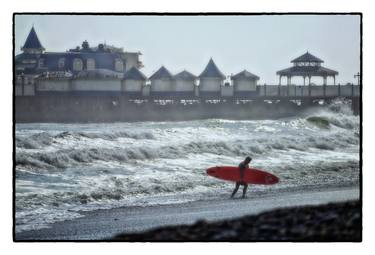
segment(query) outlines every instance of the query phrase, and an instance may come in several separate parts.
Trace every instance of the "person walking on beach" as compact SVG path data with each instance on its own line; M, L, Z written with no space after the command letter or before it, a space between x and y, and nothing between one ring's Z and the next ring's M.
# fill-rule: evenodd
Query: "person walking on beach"
M239 167L240 171L240 181L235 183L237 184L236 185L231 196L232 199L238 190L240 185L243 185L243 193L242 198L245 198L245 196L248 186L248 184L244 183L243 180L245 169L249 168L249 163L251 162L252 158L250 157L246 157L245 160L240 163L238 167Z

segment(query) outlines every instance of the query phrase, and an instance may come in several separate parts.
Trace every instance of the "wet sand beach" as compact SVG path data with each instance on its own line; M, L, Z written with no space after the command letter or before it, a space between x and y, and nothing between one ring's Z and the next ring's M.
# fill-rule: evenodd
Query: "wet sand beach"
M340 216L339 221L351 220L355 229L361 228L360 221L360 208L358 203L318 208L321 212L316 218L316 210L306 209L307 210L295 209L282 212L274 210L299 206L316 205L323 205L328 203L337 202L355 201L359 199L359 187L348 187L344 188L337 188L313 190L300 192L288 192L252 197L250 192L247 199L226 199L198 201L180 204L175 204L141 207L127 207L105 210L99 210L88 212L82 212L83 217L72 220L54 223L48 228L16 233L15 240L113 240L115 236L120 234L139 233L161 227L185 224L195 224L192 229L201 229L209 222L232 219L245 216L257 215L264 212L271 212L272 217L277 224L277 231L287 228L290 221L295 218L299 228L307 230L322 221L327 221L337 225L334 217ZM231 231L230 224L225 222L218 228L225 230L222 238L204 235L187 236L174 233L159 236L151 235L123 237L123 240L197 240L201 239L208 240L243 240L236 235L244 230ZM249 237L245 240L282 240L279 235ZM348 226L348 234L341 240L359 241L358 233L350 235L354 231L352 227ZM287 236L286 240L322 240L311 233L311 239L300 239ZM331 229L327 226L321 230L326 233ZM234 225L237 229L241 227L241 222ZM262 227L271 224L266 220L267 224ZM260 221L255 217L255 222ZM331 238L330 241L338 241Z

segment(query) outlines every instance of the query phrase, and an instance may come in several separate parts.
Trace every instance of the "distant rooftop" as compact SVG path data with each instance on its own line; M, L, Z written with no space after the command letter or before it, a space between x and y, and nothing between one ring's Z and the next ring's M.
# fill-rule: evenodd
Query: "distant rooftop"
M22 50L25 49L42 49L44 50L43 46L42 46L36 33L34 27L32 27L27 38L23 47L22 46Z
M143 81L147 80L147 78L141 71L134 67L131 68L131 69L127 71L124 75L124 79L139 80L143 80Z
M113 46L109 46L105 44L98 44L98 46L94 47L90 47L89 42L86 40L82 42L81 47L80 46L76 46L76 48L69 49L68 53L69 52L80 52L91 53L96 52L101 53L99 52L106 53L118 53L123 52L123 48L118 48Z
M165 78L170 79L172 78L172 74L163 66L157 71L149 78L150 80L161 79Z
M203 72L199 75L199 78L218 78L225 79L225 75L220 71L214 62L212 58L211 58Z
M194 80L198 77L189 72L185 70L179 73L174 76L175 79L186 80Z
M306 53L298 57L291 61L292 63L305 62L310 62L323 63L324 61L318 58L311 54L307 51Z
M295 66L281 70L277 72L277 75L281 75L285 76L289 75L298 76L331 76L338 75L338 72L334 70L320 66Z
M231 78L234 80L239 79L248 79L259 80L259 77L246 70L243 70L243 71L237 74L232 76Z

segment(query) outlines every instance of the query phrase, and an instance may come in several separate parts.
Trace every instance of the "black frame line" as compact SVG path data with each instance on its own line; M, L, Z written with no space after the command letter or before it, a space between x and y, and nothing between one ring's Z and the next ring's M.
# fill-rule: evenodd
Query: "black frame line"
M13 242L19 243L60 242L96 243L101 242L121 242L130 243L139 242L168 243L172 242L183 243L208 242L213 243L217 242L224 243L229 243L229 241L212 241L202 240L192 241L188 240L184 241L150 241L138 240L132 241L110 240L106 239L102 240L31 240L17 240L16 237L15 227L16 223L15 214L16 213L15 204L16 197L15 196L16 184L15 179L16 173L15 156L16 158L15 128L16 124L15 119L15 16L35 15L48 16L54 15L91 16L175 16L289 16L301 16L305 15L314 16L337 16L344 15L351 16L360 15L360 104L360 110L359 114L360 120L360 143L359 149L360 157L359 161L360 175L360 197L359 199L361 210L360 214L362 226L362 230L361 237L363 237L363 170L362 172L363 163L363 96L362 98L363 88L363 12L14 12L12 16L12 73L13 71L12 80L12 140L13 144L12 163L12 180L13 184L12 197L12 218L13 222L12 232ZM272 242L283 242L306 243L311 243L306 241L290 240L269 241L265 240L257 240L255 241L230 241L230 243ZM333 241L318 241L322 243L330 243ZM335 243L343 242L347 243L349 241L335 241Z

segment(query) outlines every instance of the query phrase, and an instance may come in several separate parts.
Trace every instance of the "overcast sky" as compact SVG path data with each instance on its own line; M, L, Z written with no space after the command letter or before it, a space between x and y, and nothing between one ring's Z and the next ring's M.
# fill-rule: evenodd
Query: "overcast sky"
M174 74L185 69L197 75L201 73L211 56L225 75L235 74L245 69L261 77L259 83L278 84L277 71L291 66L290 61L308 51L325 61L322 65L340 72L337 81L341 83L354 82L353 75L360 70L360 17L349 15L317 15L227 16L91 16L69 15L17 15L15 19L15 40L16 54L21 53L20 48L24 43L33 24L41 42L47 51L65 51L80 44L87 39L92 47L104 42L108 44L123 47L125 51L136 52L142 52L141 60L145 66L142 70L148 77L163 64ZM298 78L292 83L300 83ZM317 83L322 83L318 78Z

